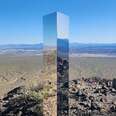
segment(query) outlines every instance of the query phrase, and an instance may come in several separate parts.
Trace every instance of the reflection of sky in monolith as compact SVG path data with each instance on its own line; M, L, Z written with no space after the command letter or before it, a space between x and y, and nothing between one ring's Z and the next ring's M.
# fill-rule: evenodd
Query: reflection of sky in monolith
M69 32L69 26L68 28L69 24L69 20L68 16L64 15L63 13L55 12L56 13L52 13L44 16L43 19L43 30L44 34L43 32L44 40L44 45L48 47L56 47L57 45L56 46L57 42L57 38L64 39L64 38L68 38Z
M55 47L56 49L56 45L57 31L57 14L56 13L52 13L52 14L47 15L43 17L43 24L44 36L43 34L44 38L44 43L45 47Z

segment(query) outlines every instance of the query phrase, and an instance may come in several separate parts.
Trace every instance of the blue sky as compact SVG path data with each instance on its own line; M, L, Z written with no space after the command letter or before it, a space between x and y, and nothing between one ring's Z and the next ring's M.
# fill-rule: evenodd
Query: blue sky
M70 42L94 43L116 43L116 0L0 0L0 44L18 44L23 43L27 44L34 43L38 43L42 42L43 38L42 20L42 16L55 11L60 11L70 16Z

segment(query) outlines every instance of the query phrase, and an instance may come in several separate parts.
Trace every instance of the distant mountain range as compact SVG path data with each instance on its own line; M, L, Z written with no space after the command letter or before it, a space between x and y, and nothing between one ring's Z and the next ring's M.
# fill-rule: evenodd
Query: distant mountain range
M81 53L96 54L116 54L116 43L112 44L101 44L103 43L97 44L91 44L87 43L89 44L77 43L70 43L70 53ZM24 54L25 53L38 54L42 52L43 44L41 43L39 44L12 44L4 45L0 45L0 54L11 53L21 54L22 53Z
M35 54L33 55L37 54L35 55L42 53L43 44L41 43L39 44L12 44L4 45L0 45L0 54L6 54L21 55L28 55L26 54L31 55Z
M0 45L0 49L10 49L8 50L13 49L19 49L30 50L34 50L38 49L36 50L41 49L43 48L43 44L41 43L39 44L12 44Z
M73 53L81 53L96 54L116 54L116 43L112 44L106 44L102 43L98 44L85 44L73 43L71 44L70 45L70 52Z

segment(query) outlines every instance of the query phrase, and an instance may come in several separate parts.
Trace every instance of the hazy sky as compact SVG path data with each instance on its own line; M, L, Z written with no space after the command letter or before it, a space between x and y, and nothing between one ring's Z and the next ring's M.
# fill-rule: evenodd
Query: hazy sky
M71 42L96 43L94 42L104 43L108 43L108 42L112 43L116 43L116 0L0 0L0 44L8 44L23 43L27 44L32 43L38 43L42 42L43 38L42 23L42 16L55 11L60 11L70 16L70 38L69 38Z

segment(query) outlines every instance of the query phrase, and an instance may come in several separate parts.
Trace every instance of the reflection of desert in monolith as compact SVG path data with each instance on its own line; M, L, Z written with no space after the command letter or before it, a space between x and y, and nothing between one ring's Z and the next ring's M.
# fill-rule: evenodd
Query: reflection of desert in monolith
M64 116L64 115L68 116L69 114L69 104L68 95L69 83L68 85L69 81L69 43L68 39L58 39L57 42L57 111L59 115Z
M44 74L42 78L44 79L42 80L47 80L49 81L48 86L51 86L51 89L54 89L54 91L51 91L51 96L50 96L46 99L44 99L44 102L47 102L45 103L49 105L47 107L47 105L44 107L43 114L46 116L50 116L48 115L52 116L56 116L57 115L57 111L56 107L57 109L56 105L57 107L56 102L57 99L56 94L56 88L57 90L56 85L57 74L56 59L56 50L52 49L44 49L43 63L44 65Z

